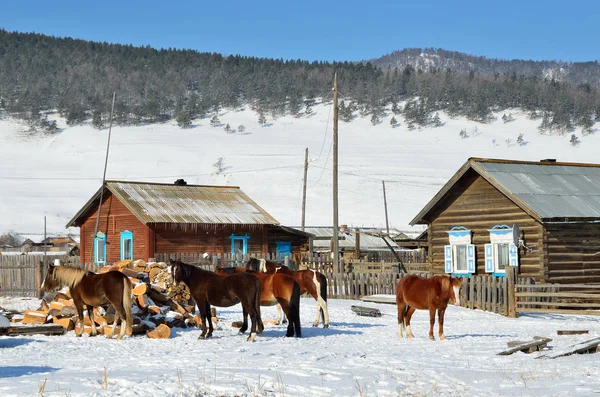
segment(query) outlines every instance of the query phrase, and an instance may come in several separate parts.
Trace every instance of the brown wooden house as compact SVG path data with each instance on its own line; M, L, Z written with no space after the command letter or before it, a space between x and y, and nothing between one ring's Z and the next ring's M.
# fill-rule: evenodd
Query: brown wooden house
M411 224L428 224L429 259L436 273L503 275L505 265L518 265L520 275L533 278L539 282L573 283L584 282L600 282L600 164L561 163L551 159L534 162L470 158L455 174L411 222Z
M80 227L80 254L82 263L111 263L124 259L150 259L162 254L206 253L215 254L235 253L272 254L285 255L299 253L308 246L309 234L283 226L237 187L188 185L179 179L176 184L167 184L115 181L107 181L79 211L65 227ZM95 224L100 213L97 232ZM98 205L102 196L101 210Z

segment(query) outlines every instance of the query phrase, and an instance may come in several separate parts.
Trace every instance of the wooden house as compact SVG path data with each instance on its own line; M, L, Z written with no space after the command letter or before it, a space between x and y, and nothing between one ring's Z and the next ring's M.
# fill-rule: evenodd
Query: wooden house
M539 282L573 283L588 282L600 282L600 164L559 163L552 159L535 162L470 158L453 176L410 223L428 225L427 238L429 250L428 258L436 273L449 273L461 275L504 274L506 265L518 266L520 276L532 278Z
M190 254L206 252L212 254L239 253L290 255L308 246L309 234L283 226L237 187L231 186L210 186L190 185L179 179L175 184L166 184L118 181L107 181L76 214L65 227L80 227L80 255L82 263L111 263L125 259L150 259L162 254ZM103 202L99 210L100 198Z

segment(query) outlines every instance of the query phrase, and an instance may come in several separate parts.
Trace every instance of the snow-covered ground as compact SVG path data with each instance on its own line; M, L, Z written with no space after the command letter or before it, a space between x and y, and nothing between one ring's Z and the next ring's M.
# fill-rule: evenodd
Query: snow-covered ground
M229 325L240 318L242 313L238 306L217 309L221 322L212 339L198 341L199 329L176 329L169 340L154 340L141 336L117 341L99 337L76 338L72 332L60 337L31 336L25 337L0 337L0 396L11 396L324 396L591 396L600 393L600 354L575 355L554 359L536 359L541 353L498 356L508 341L543 336L553 338L548 347L558 348L600 336L600 318L591 316L553 315L532 314L513 319L485 312L450 306L446 313L445 330L447 341L431 341L427 338L428 316L427 311L417 311L413 317L412 328L416 337L412 340L397 338L396 306L345 300L329 300L331 327L327 329L310 327L316 308L314 300L303 298L301 304L302 338L284 338L284 327L267 325L266 331L252 344ZM39 301L0 297L0 306L7 308L37 308ZM354 304L378 308L384 316L378 318L358 317L349 308ZM588 329L589 335L558 336L556 330ZM274 308L263 308L263 319L275 317Z
M107 179L172 183L180 177L192 184L237 185L281 223L290 226L301 225L303 167L305 148L309 149L309 165L307 189L306 225L332 225L332 113L330 104L315 105L313 115L299 117L287 116L275 119L267 115L267 125L260 127L256 113L248 108L220 112L221 127L211 127L209 121L211 115L194 121L191 128L182 129L172 123L113 128L107 174ZM530 120L525 114L516 110L511 112L516 121L503 123L499 112L496 120L488 124L480 124L462 118L452 119L441 113L442 127L409 131L401 116L396 116L401 125L392 129L389 113L378 125L372 125L368 117L358 117L350 123L339 122L339 223L360 227L385 227L382 186L385 179L390 227L407 231L409 222L426 204L469 157L482 157L533 160L555 158L559 161L598 162L599 133L584 136L577 130L580 143L574 147L568 142L572 133L552 136L539 134L537 128L541 120ZM96 130L89 125L69 127L59 118L60 133L50 136L27 134L28 127L9 118L0 119L0 232L42 233L46 215L49 234L66 233L64 226L100 187L104 164L108 129ZM244 125L244 133L226 133L223 128L227 123L235 130ZM217 176L215 164L222 156L224 172ZM523 134L524 144L517 145L518 134ZM460 131L464 129L469 137L461 140Z

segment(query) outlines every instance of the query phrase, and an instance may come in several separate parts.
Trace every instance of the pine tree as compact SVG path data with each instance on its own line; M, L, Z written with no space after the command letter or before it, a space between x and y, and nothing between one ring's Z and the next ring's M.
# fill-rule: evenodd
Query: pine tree
M267 120L264 114L260 112L258 120L259 125L260 125L264 127L265 123L266 125Z
M243 134L245 130L245 126L243 125L239 125L238 128L238 132L239 130L240 134Z
M176 119L177 125L181 128L185 128L189 127L192 123L190 114L187 110L182 108L176 114Z
M99 129L99 130L103 128L103 123L104 125L102 118L102 113L98 110L94 110L92 117L92 124L94 128Z
M575 134L572 134L570 140L571 145L574 146L578 145L580 142L578 138Z
M225 133L229 133L231 130L230 124L228 122L225 127L224 126L224 130L227 132Z
M215 127L220 124L220 121L217 115L216 114L211 118L210 122L211 126Z
M390 124L392 127L396 127L397 123L397 119L396 121L395 117L392 117L390 120Z
M522 146L524 143L524 137L523 133L520 133L518 136L516 141L519 146Z
M373 113L371 117L371 123L374 125L376 125L380 123L380 119L378 115L374 113Z
M432 120L432 123L434 127L439 127L443 125L443 124L441 120L438 112L436 112Z

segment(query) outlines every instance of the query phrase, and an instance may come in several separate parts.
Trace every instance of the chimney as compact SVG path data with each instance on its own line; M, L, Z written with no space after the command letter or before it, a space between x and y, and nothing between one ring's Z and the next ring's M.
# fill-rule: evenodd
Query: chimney
M558 160L554 159L548 158L550 159L544 159L540 160L540 163L556 163L556 161Z
M187 182L183 179L178 179L173 183L178 186L183 186L187 185Z

